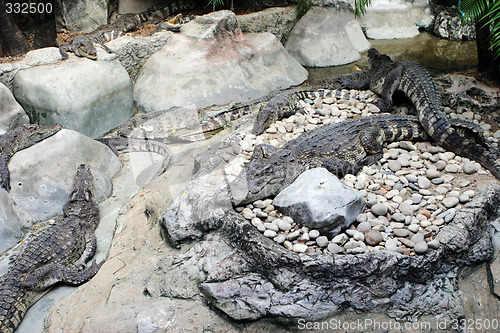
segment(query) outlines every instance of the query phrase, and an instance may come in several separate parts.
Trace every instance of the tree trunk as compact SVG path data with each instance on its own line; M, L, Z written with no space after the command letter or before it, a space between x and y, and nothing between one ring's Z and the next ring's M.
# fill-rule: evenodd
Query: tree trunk
M18 27L15 23L13 19L12 14L8 14L6 5L5 0L0 0L0 45L4 53L4 55L9 56L17 55L26 53L29 48L26 40L22 33Z
M42 3L51 3L53 9L51 13L36 13L33 17L35 22L35 26L33 46L34 49L53 46L57 46L56 20L55 15L55 7L54 0L46 0Z
M476 39L478 59L478 69L481 73L485 71L492 67L492 59L491 54L489 48L490 47L489 40L489 26L484 26L485 20L483 19L478 21L475 25L476 33Z

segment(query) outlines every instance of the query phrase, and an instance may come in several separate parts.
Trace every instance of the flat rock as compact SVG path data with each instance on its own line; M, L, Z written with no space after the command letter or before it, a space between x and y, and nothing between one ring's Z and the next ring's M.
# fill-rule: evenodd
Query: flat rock
M199 108L215 104L222 105L234 101L243 101L263 96L272 91L302 83L307 77L307 71L287 53L275 36L270 33L250 34L243 34L238 27L235 14L228 11L219 11L199 17L183 26L180 33L174 34L161 49L150 57L143 66L134 86L134 100L138 108L147 112L167 109L173 106L181 106Z
M4 84L0 83L0 134L4 134L5 132L13 129L21 125L29 122L28 117L21 106L14 98L13 94L11 92Z
M95 180L96 195L99 201L106 199L111 194L112 186L112 178L121 169L121 162L108 147L74 131L64 129L39 143L18 152L11 159L9 165L12 188L10 192L14 211L22 221L31 222L44 220L59 214L72 187L76 168L79 164L84 163L89 165Z
M132 83L127 73L117 60L105 61L95 61L85 58L80 58L71 54L68 59L57 64L52 64L20 70L13 81L13 89L14 95L29 116L31 122L46 125L57 123L62 124L65 128L72 129L93 138L98 137L117 126L133 114L132 105Z
M370 45L363 33L359 24L354 17L353 12L349 5L345 4L341 5L337 4L338 5L323 7L312 6L307 13L300 19L291 32L285 47L291 55L295 58L303 65L307 67L324 67L335 66L349 63L360 59L360 52L367 50Z
M22 238L24 234L22 229L28 226L28 225L21 222L21 221L14 212L12 208L12 200L7 192L2 188L0 191L0 256L7 250L16 244Z
M306 171L299 176L294 182L279 193L273 201L273 205L281 212L286 215L291 216L296 222L309 228L318 230L323 234L333 237L339 233L341 229L345 228L352 224L365 206L365 200L355 191L349 188L339 181L338 178L323 168L314 168Z

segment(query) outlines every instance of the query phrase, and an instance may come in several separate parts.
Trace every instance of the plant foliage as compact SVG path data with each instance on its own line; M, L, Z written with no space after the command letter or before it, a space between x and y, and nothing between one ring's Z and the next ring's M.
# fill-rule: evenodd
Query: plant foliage
M371 0L355 0L355 16L358 17L365 14L366 12L366 7L371 5Z
M296 0L292 1L295 3L295 13L298 19L299 18L301 17L310 9L311 5L308 0Z
M465 21L475 23L481 22L485 26L489 26L490 30L490 48L495 59L500 57L500 0L460 0L458 3L458 8L464 20Z

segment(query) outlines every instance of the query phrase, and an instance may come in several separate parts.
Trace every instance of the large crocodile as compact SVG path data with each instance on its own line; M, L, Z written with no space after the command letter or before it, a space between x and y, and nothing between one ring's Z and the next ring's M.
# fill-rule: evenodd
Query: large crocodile
M294 88L289 90L273 92L269 94L244 103L235 103L225 106L213 106L197 110L199 122L185 128L172 130L166 133L161 130L155 130L162 118L169 113L178 112L179 107L136 115L120 125L116 130L116 134L122 137L128 138L138 133L144 138L164 143L185 143L194 142L210 138L212 134L225 127L229 122L242 117L252 112L263 103L257 122L260 126L256 124L253 132L257 134L275 120L291 115L297 112L304 112L299 103L299 99L314 99L318 97L333 97L337 99L356 99L364 101L356 92L345 90L334 90L320 89L316 91L299 88ZM143 127L153 128L148 130L140 129ZM263 129L256 131L257 127Z
M383 143L402 140L423 141L429 137L416 116L410 116L383 114L374 116L355 118L331 125L324 125L302 135L295 139L288 142L281 148L277 149L269 145L259 145L255 147L251 161L245 165L243 171L231 185L234 204L236 205L275 195L282 189L289 185L306 169L317 167L324 167L334 174L341 175L348 173L356 173L363 167L379 160L382 156Z
M88 166L82 164L77 169L73 187L68 199L63 208L63 215L49 222L22 243L17 253L12 256L8 272L0 278L0 333L13 332L22 320L27 310L39 299L41 292L59 282L74 285L78 285L87 281L95 275L102 264L94 261L87 269L84 264L94 256L97 244L94 232L99 222L99 211L94 192L94 180Z
M8 168L8 163L11 157L17 152L33 145L56 133L62 128L60 124L58 124L47 126L42 126L34 124L26 124L0 135L0 184L5 190L10 191L11 187L10 182L10 174Z
M402 90L416 107L418 119L431 138L446 149L459 155L476 161L491 172L495 177L500 178L500 161L498 151L491 146L481 133L480 128L471 123L463 122L453 122L447 119L442 109L438 86L427 71L417 63L407 60L392 61L387 55L380 54L377 50L372 48L368 52L369 61L371 68L365 71L355 71L354 73L338 77L332 80L340 83L344 87L354 89L370 89L382 97L378 104L382 111L388 110L392 105L392 96L397 89Z

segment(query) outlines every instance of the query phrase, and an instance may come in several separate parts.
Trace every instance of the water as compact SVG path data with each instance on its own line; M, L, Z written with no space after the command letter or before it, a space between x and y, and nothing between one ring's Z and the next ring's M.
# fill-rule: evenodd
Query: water
M425 67L433 74L444 73L459 69L476 66L477 64L477 53L475 41L457 41L442 39L426 32L422 32L413 38L403 39L375 40L370 40L371 46L377 49L380 53L389 55L393 60L404 59L408 59L419 63ZM322 68L308 68L309 74L309 79L317 79L344 74L352 72L355 65L363 69L368 67L366 52L364 52L361 59L353 63L341 66Z

